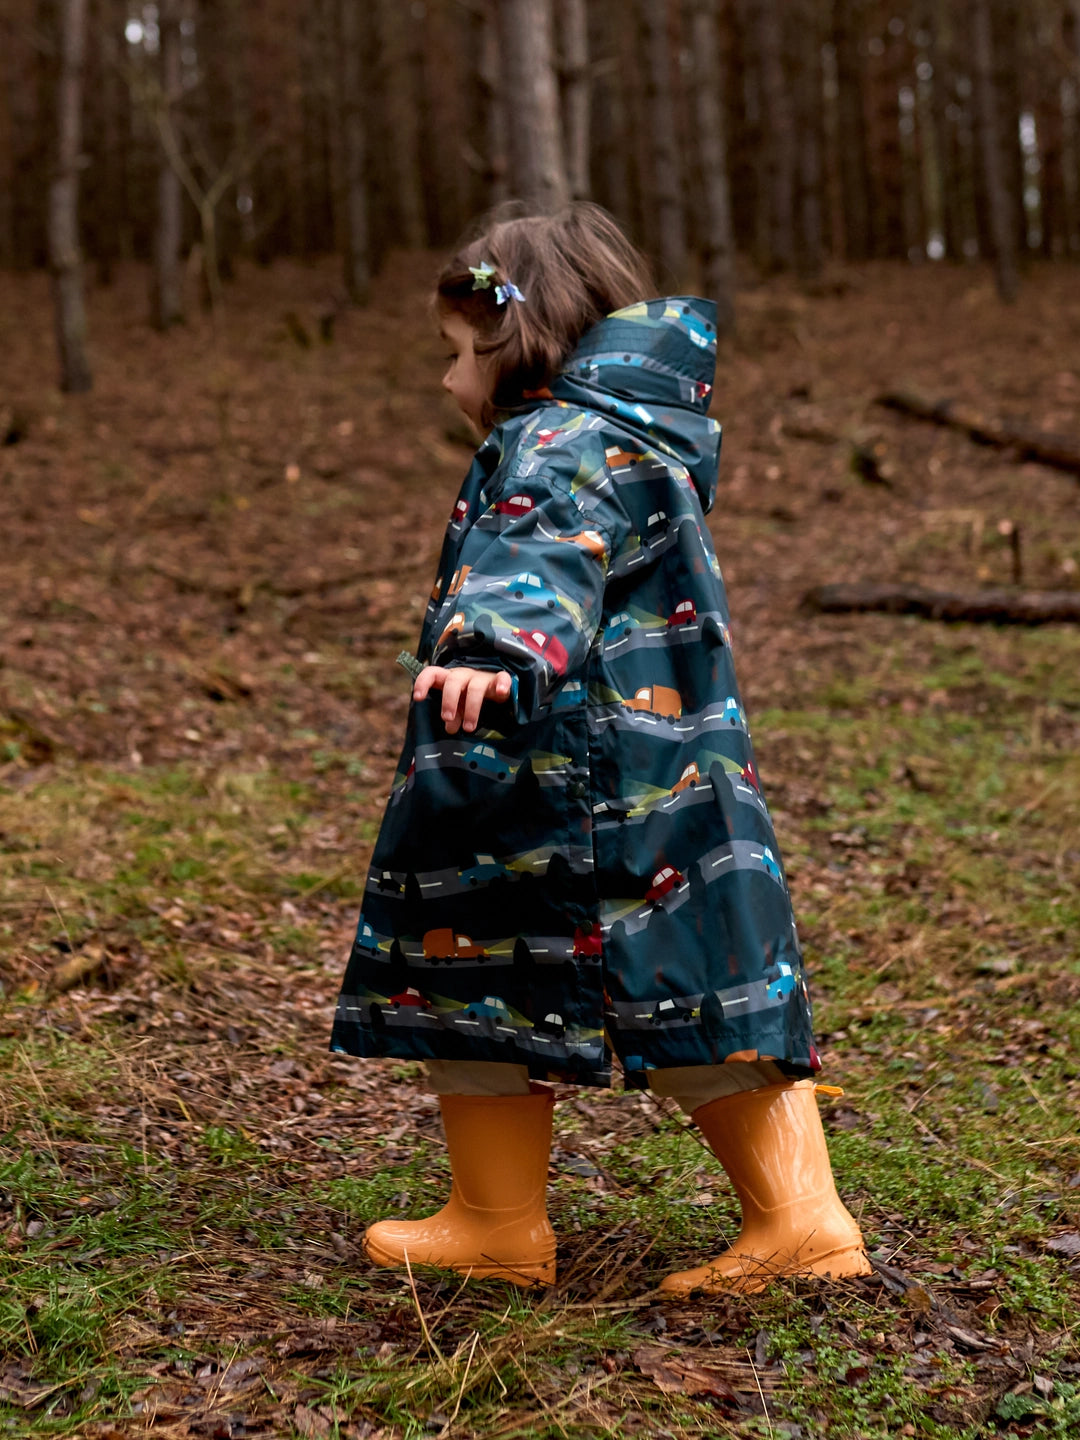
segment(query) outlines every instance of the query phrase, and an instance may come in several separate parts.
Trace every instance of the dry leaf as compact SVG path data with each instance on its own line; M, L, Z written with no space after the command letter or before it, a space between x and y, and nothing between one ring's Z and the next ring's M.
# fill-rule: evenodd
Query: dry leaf
M919 1313L929 1313L933 1307L932 1297L925 1287L917 1283L908 1286L903 1295L902 1299L904 1304Z
M293 1417L295 1426L300 1433L311 1440L322 1440L330 1435L331 1427L330 1423L315 1411L302 1404L297 1406Z
M665 1393L683 1393L690 1396L707 1395L734 1405L741 1405L740 1398L727 1381L715 1370L687 1361L671 1350L661 1347L643 1346L633 1353L634 1364Z
M967 1329L953 1324L944 1324L943 1329L955 1342L963 1348L976 1351L992 1348L990 1343Z

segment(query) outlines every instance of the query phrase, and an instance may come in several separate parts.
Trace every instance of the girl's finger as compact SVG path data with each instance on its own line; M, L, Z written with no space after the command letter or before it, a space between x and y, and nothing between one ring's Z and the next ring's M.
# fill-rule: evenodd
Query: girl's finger
M498 677L486 672L474 672L470 677L464 696L463 727L466 732L474 731L478 722L483 702L496 687Z
M441 689L444 685L447 672L443 667L426 666L416 678L413 691L413 700L420 701L425 700L432 689Z
M462 695L473 673L465 668L456 668L446 672L442 688L443 694L441 710L441 716L448 734L455 734L460 727Z

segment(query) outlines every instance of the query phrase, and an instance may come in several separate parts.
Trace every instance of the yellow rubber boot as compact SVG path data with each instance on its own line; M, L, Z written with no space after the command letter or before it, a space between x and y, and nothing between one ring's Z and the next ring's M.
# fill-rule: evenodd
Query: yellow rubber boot
M539 1090L524 1096L487 1097L447 1095L439 1096L453 1180L449 1202L433 1216L415 1221L382 1220L368 1228L363 1242L370 1260L381 1266L404 1266L406 1254L410 1265L434 1265L478 1278L501 1278L524 1286L553 1284L556 1272L556 1240L546 1211L546 1188L550 1153L554 1099L549 1091Z
M705 1266L665 1277L660 1289L685 1295L691 1291L756 1293L780 1277L819 1275L836 1278L870 1274L871 1269L859 1227L837 1195L812 1080L763 1087L720 1098L697 1109L692 1116L729 1177L741 1203L743 1215L739 1236L729 1250Z

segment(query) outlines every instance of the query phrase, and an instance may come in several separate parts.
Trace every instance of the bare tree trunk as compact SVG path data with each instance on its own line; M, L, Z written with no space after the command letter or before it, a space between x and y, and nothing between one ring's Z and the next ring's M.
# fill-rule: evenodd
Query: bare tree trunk
M964 251L958 110L951 98L954 84L952 59L953 23L946 0L927 0L921 21L929 39L927 57L932 69L930 80L930 115L933 132L937 171L935 179L945 255L953 259L962 258Z
M93 17L100 60L97 103L99 122L96 134L97 143L93 161L95 175L94 198L95 217L94 236L98 281L104 285L111 284L115 265L124 251L125 192L124 173L127 157L127 139L124 122L127 99L126 88L122 85L121 48L126 42L124 36L125 9L115 0L100 0L98 15Z
M1023 152L1020 135L1021 114L1025 106L1022 93L1021 68L1024 62L1024 28L1017 0L990 0L992 44L999 139L1002 152L1002 173L1009 200L1016 246L1021 253L1027 248L1028 219L1024 201L1026 184Z
M17 84L21 113L17 115L15 127L16 155L15 232L22 265L36 268L50 264L48 187L42 180L51 174L56 159L56 118L58 114L59 48L54 39L62 33L62 0L34 0L32 26L15 27L16 68L21 64L22 75L14 68L13 73L22 83Z
M362 83L360 46L361 0L340 0L340 27L342 71L341 122L343 176L344 254L344 281L348 295L355 304L364 305L369 298L370 272L367 199L365 177L365 140L362 109Z
M300 8L300 58L302 127L300 148L302 196L303 254L308 257L333 251L335 247L333 178L330 151L330 140L333 81L326 68L327 47L324 41L324 8L315 0L310 0Z
M163 144L159 159L157 186L157 224L155 233L151 307L151 319L155 328L164 331L183 319L183 304L180 256L182 244L183 200L181 178ZM181 99L181 13L179 0L162 0L159 10L161 103L166 121L171 124L170 111Z
M250 198L251 185L249 168L251 147L250 103L244 70L249 41L241 0L197 0L195 40L200 84L196 93L199 104L199 132L205 153L203 184L208 188L214 179L227 171L230 183L220 190L216 214L216 230L220 272L225 278L232 278L236 257L251 239L250 213L241 208Z
M898 129L902 162L902 222L904 249L909 261L918 262L926 257L927 228L923 178L924 150L923 128L919 122L917 69L919 62L919 54L911 46L909 83L901 84Z
M408 249L420 249L426 240L420 178L418 108L415 94L417 31L411 8L397 0L379 0L376 17L376 40L386 78L384 97L384 121L390 157L391 205L397 244Z
M421 170L428 233L431 244L444 245L456 239L468 217L469 194L468 177L462 162L462 142L467 134L467 97L460 77L468 72L466 7L456 0L413 0L412 9L421 18L417 86L422 129ZM553 71L549 76L553 96L556 90ZM550 23L548 31L550 55Z
M560 67L562 83L562 112L565 141L567 179L571 198L587 198L590 193L589 159L590 155L589 123L591 91L586 0L557 0L560 41Z
M887 30L883 50L868 66L869 91L871 100L869 141L873 158L871 170L872 186L874 253L880 257L904 257L907 250L904 225L905 183L905 161L901 138L900 92L908 73L905 35Z
M1014 224L1008 190L1003 173L1002 156L994 81L994 67L990 0L972 0L971 21L976 113L978 117L979 140L996 268L997 287L1002 300L1011 303L1017 298L1018 281Z
M557 208L566 204L570 194L563 157L557 83L554 69L551 0L500 0L498 9L509 126L509 191L514 195L542 208Z
M762 219L762 177L757 163L761 148L761 114L754 54L752 13L746 0L725 0L722 13L720 65L727 93L725 128L728 138L728 170L732 209L732 225L736 252L744 250L758 256L764 252L766 228Z
M53 281L62 390L69 393L86 392L93 384L85 349L86 327L77 213L81 140L82 74L85 46L86 0L65 0L59 12L60 69L57 96L57 162L49 193L49 246Z
M669 38L669 14L667 0L638 0L645 80L644 110L647 128L649 157L648 196L656 218L658 259L663 273L678 283L686 265L686 222L684 210L682 164L678 141L672 78L672 59Z
M591 8L590 52L594 57L592 152L592 171L595 197L627 226L632 225L632 210L629 170L632 154L624 97L622 68L619 62L620 48L620 19L609 2Z
M1064 136L1063 117L1060 102L1060 82L1050 81L1037 97L1035 109L1040 169L1039 177L1041 234L1040 241L1042 253L1048 258L1062 257L1068 251L1067 207L1064 198L1063 170Z
M7 269L15 265L16 251L14 218L15 158L16 134L14 96L14 57L11 52L10 21L0 21L0 116L0 267Z
M750 0L754 21L753 36L757 55L763 130L763 157L767 227L766 248L761 260L768 269L792 269L795 261L794 203L796 164L795 124L790 94L784 72L781 0Z
M472 160L475 176L473 211L481 211L507 199L507 145L505 104L503 94L498 32L494 10L494 0L479 0L472 9L469 53L471 57L473 95L472 118Z
M735 327L735 258L727 164L726 129L724 121L724 94L718 59L717 0L691 0L690 46L694 62L694 116L697 133L702 177L703 241L703 279L705 293L716 301L718 334L730 334Z
M867 148L864 92L865 74L862 56L863 18L863 0L833 0L833 41L835 46L837 73L837 105L839 140L839 164L845 237L844 249L847 260L861 260L869 257L873 249L870 203L870 178Z
M805 278L817 277L823 263L823 174L822 157L824 124L823 109L822 38L819 29L819 7L816 0L800 0L788 18L789 49L794 77L793 89L797 116L797 172L798 258L800 271Z
M1062 183L1066 255L1080 255L1080 0L1068 0L1063 27L1069 73L1061 81L1058 98L1062 119Z

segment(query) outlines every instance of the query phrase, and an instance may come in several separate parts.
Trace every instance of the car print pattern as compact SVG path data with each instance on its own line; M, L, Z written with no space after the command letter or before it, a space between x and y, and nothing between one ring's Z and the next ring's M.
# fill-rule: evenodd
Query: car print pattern
M785 877L736 682L725 592L706 519L716 488L720 427L706 415L715 359L713 310L705 301L675 297L616 311L585 337L545 396L502 418L478 451L455 503L417 651L420 662L509 670L513 689L506 703L486 705L475 733L446 735L436 695L411 707L405 743L372 862L335 1021L333 1047L360 1055L517 1061L533 1075L595 1085L610 1084L609 1036L631 1086L644 1086L649 1069L761 1054L800 1076L816 1070L809 995Z

